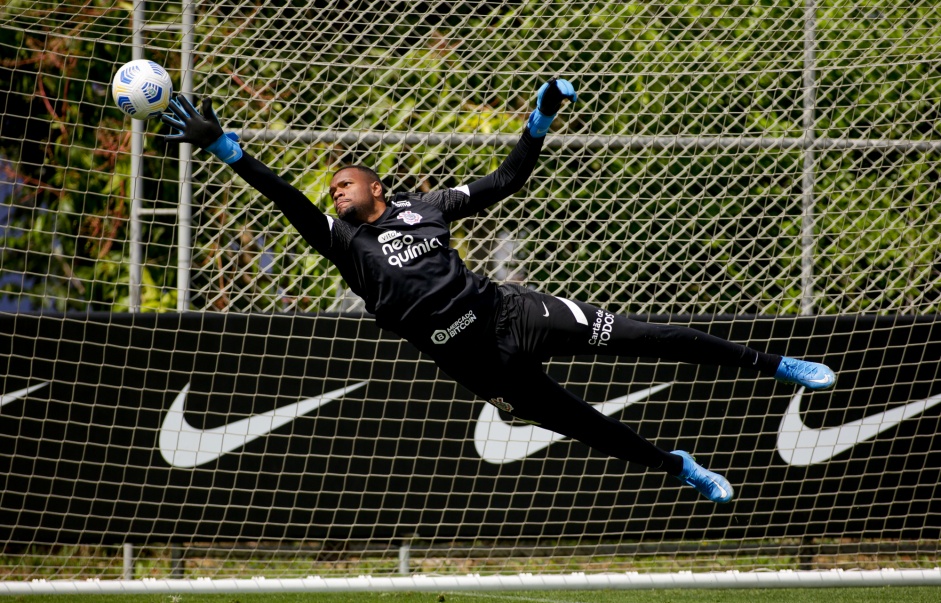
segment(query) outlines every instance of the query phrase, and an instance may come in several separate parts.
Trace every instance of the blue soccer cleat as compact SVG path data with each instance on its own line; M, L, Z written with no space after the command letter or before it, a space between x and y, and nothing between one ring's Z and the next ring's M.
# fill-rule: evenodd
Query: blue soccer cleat
M830 368L822 364L795 359L787 357L783 357L778 367L774 377L778 382L800 385L812 390L821 390L828 389L834 386L836 382L836 376Z
M683 468L681 473L677 478L682 482L694 488L712 501L718 503L726 503L732 500L734 493L732 486L723 476L707 470L695 462L690 454L684 451L675 451L671 453L683 458Z

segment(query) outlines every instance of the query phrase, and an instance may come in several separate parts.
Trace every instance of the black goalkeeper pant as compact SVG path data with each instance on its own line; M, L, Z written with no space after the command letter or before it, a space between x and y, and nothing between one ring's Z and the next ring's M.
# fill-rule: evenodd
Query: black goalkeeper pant
M461 342L458 354L432 354L439 367L452 378L478 396L519 419L578 440L605 454L652 468L660 468L675 474L679 469L677 458L648 441L617 419L607 416L561 386L545 372L542 364L551 358L579 355L604 355L655 358L679 362L753 369L763 374L773 375L782 357L763 353L687 327L651 324L629 319L582 302L566 300L513 285L504 285L499 288L503 299L497 316L486 327Z

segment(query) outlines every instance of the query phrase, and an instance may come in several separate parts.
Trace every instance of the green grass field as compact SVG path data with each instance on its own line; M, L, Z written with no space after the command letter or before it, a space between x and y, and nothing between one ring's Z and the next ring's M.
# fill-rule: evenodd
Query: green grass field
M6 600L27 603L307 603L313 601L320 603L606 603L690 603L694 602L739 603L859 603L867 602L892 603L936 603L941 600L941 587L880 587L874 588L764 589L630 590L495 592L391 593L324 593L168 595L164 594L144 595L56 595L14 596Z

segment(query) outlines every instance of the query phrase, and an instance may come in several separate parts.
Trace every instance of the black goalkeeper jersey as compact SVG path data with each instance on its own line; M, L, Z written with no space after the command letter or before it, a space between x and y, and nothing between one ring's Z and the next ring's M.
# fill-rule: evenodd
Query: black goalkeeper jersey
M442 208L446 198L465 195L458 191L440 191L426 195L400 194L390 199L388 208L376 222L354 226L335 220L332 225L334 246L322 253L337 266L352 291L364 299L367 311L375 315L378 326L394 331L411 340L420 340L430 327L444 327L471 311L485 312L494 307L497 301L496 287L491 281L470 271L455 250L450 247L450 229Z
M247 153L232 165L238 174L277 205L309 244L336 265L351 290L364 299L367 311L375 315L378 326L395 332L425 351L434 351L471 323L490 319L499 302L497 288L489 279L471 272L455 250L450 247L450 222L476 213L517 191L530 176L543 142L524 132L519 142L501 166L493 173L468 185L426 193L398 193L387 198L387 209L376 222L354 224L327 216L300 192Z

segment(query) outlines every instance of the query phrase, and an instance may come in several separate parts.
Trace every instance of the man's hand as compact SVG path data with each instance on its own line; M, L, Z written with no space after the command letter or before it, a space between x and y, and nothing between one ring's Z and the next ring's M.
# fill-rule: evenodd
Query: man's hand
M563 100L576 101L576 95L574 86L566 80L554 77L540 87L537 94L537 108L530 116L527 126L530 133L534 138L541 138L545 136L555 116L561 107Z
M563 100L576 101L576 93L572 84L566 80L553 77L541 86L537 94L537 109L544 115L548 117L552 117L556 115L561 107Z
M233 163L242 157L243 152L238 143L238 134L224 132L213 110L211 99L206 97L201 104L202 114L200 114L189 100L181 95L176 95L170 102L169 111L161 115L161 120L179 132L165 137L168 142L188 142L211 153L227 164Z

